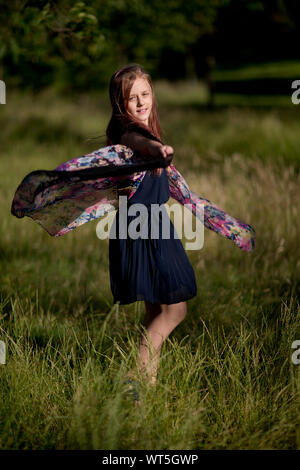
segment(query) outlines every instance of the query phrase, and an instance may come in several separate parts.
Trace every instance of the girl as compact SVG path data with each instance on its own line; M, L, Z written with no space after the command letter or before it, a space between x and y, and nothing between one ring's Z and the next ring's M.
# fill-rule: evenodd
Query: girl
M197 291L194 272L189 260L163 205L171 197L189 208L195 216L200 218L205 227L231 240L242 250L250 252L254 250L256 233L251 226L231 216L212 202L191 191L184 179L172 163L173 147L163 144L154 93L150 77L138 64L132 64L121 69L112 76L110 84L110 96L112 107L112 115L106 131L108 146L63 163L54 170L36 170L26 175L16 190L12 203L11 213L18 218L28 216L37 222L52 236L59 237L87 222L100 218L111 210L119 208L119 195L128 195L127 204L129 208L136 203L142 203L148 216L138 224L140 233L146 229L147 236L109 239L110 282L114 300L124 304L144 300L146 309L144 322L145 334L141 337L138 359L138 368L153 386L156 382L158 362L163 342L184 319L187 313L186 301L196 295ZM118 210L114 220L115 233L119 234L124 221ZM151 220L153 204L162 205L158 217ZM162 225L167 220L170 236L162 237ZM133 217L126 213L126 227L130 226ZM199 203L204 209L203 216L196 211ZM152 228L159 230L158 239L156 234L152 237Z
M127 304L140 300L144 300L146 312L144 323L148 338L142 335L139 348L138 365L141 372L146 374L152 384L156 382L159 355L164 341L176 327L183 321L187 314L186 300L195 296L197 291L194 272L183 247L169 218L170 230L170 239L162 239L161 234L158 239L151 239L151 204L165 204L170 196L167 168L160 168L153 170L148 170L136 193L128 201L128 209L132 203L143 203L148 208L148 238L109 239L110 280L114 301ZM108 145L123 144L144 157L166 157L174 152L171 146L162 144L161 133L155 97L150 77L141 66L134 64L123 67L112 76L109 89L112 108L112 115L106 131ZM117 235L119 232L120 216L118 210L114 222ZM160 229L163 217L168 217L162 205L162 212L158 224ZM127 225L133 220L133 216L128 216Z

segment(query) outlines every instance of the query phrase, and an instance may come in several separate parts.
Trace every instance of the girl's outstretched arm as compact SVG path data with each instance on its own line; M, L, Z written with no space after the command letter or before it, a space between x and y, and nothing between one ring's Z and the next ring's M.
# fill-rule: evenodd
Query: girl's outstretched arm
M122 135L120 143L130 148L139 154L144 157L156 157L158 158L162 156L165 157L174 153L172 146L164 145L159 142L146 137L136 132L127 132Z

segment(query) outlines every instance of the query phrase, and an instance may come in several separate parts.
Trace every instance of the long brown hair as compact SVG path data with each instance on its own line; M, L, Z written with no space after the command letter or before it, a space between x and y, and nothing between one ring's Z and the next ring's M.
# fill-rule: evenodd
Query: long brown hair
M112 114L106 130L107 145L112 145L120 143L121 137L126 131L136 131L149 138L158 141L162 143L161 136L161 129L159 121L157 106L151 78L144 68L138 64L128 64L115 72L110 79L109 90L109 94L112 107ZM137 78L142 78L147 80L151 88L152 94L152 108L149 117L148 126L144 124L126 111L132 85ZM156 174L160 173L158 168L155 172Z

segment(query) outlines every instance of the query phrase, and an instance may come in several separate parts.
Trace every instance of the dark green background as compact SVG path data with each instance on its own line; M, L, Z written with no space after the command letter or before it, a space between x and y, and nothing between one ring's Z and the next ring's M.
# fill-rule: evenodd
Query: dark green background
M70 0L44 1L12 1L0 1L0 79L5 81L9 89L15 87L30 88L36 91L51 84L63 92L76 91L89 91L106 87L111 74L119 67L129 62L138 62L148 70L154 79L163 78L171 80L201 78L206 79L214 90L217 85L219 92L229 92L237 88L227 80L226 85L219 77L213 85L211 71L237 67L253 63L257 64L277 61L298 59L300 2L296 0L189 0L96 0L75 2ZM268 83L256 83L254 92L264 92L271 88L277 93L285 93L287 81L295 76L284 76L285 81ZM254 93L245 82L239 93Z

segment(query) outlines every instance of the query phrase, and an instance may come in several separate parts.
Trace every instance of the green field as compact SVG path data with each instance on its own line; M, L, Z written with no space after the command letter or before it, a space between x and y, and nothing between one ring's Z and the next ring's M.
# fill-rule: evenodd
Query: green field
M206 229L203 250L187 252L196 274L198 289L197 296L188 302L188 316L163 345L156 389L142 382L143 407L137 408L124 394L122 379L129 368L134 367L145 304L139 302L126 306L114 305L110 289L108 265L108 240L100 241L96 235L97 221L86 224L60 238L54 238L29 218L17 219L9 213L15 189L25 175L36 169L53 169L62 162L104 146L104 139L85 140L103 134L110 114L108 98L102 95L59 96L50 89L40 94L7 93L7 104L0 106L1 147L1 180L0 184L1 218L0 232L1 282L0 338L7 344L7 363L0 366L0 449L300 449L300 367L291 362L293 340L300 340L300 257L299 234L300 133L299 108L286 97L266 103L263 97L241 103L238 99L217 97L215 109L205 108L205 89L198 83L170 85L160 81L156 87L165 142L175 147L174 164L184 176L193 191L209 199L232 215L252 225L258 234L254 253L241 252L233 243Z
M269 78L290 78L299 79L300 75L300 60L283 60L281 61L248 64L230 69L227 67L223 69L220 67L216 68L213 73L215 80L241 80L246 79Z

